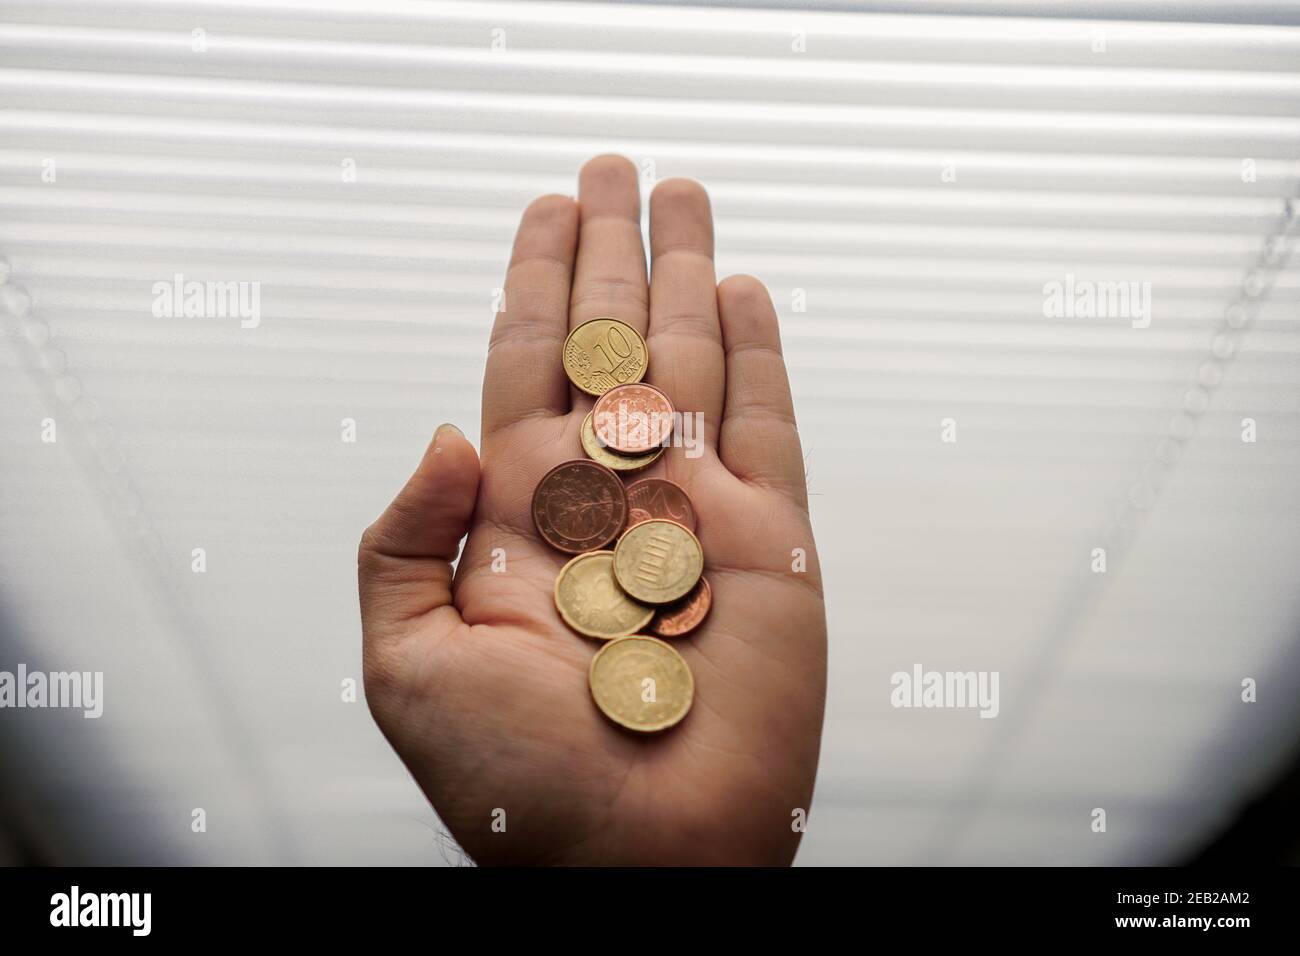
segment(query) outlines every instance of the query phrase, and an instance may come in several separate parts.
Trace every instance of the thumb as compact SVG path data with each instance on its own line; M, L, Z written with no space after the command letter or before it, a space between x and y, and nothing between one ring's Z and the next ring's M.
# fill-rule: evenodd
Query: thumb
M447 630L459 622L459 615L451 601L451 564L468 529L476 501L480 470L478 457L473 447L455 425L440 425L413 475L381 516L363 534L357 559L362 620L367 644L397 630L396 626L425 615L434 615Z

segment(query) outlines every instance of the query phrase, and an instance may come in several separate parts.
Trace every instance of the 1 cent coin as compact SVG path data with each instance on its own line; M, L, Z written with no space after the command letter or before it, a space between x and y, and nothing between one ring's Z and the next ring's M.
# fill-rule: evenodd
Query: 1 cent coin
M627 513L626 495L621 481L613 471L593 461L581 459L562 462L550 470L536 486L532 503L533 518L539 533L551 545L561 551L573 554L603 548L617 537L625 524Z
M656 613L650 629L653 633L661 637L680 637L690 632L699 626L708 614L711 607L711 590L706 579L702 575L695 588L683 598L673 604L661 606Z
M683 488L674 482L661 478L643 478L629 485L626 492L629 506L628 528L645 521L657 518L672 520L694 532L697 526L696 513L691 500Z
M593 425L597 436L604 445L621 454L634 455L644 454L666 443L673 426L674 408L665 394L652 386L639 382L633 384L621 385L602 394L593 407Z
M594 656L589 669L589 684L596 706L613 722L630 730L649 733L664 730L680 722L686 715L692 705L694 688L693 676L685 660L669 644L652 637L636 635L611 640Z
M619 385L640 381L644 376L648 362L648 351L642 337L630 326L614 318L602 317L585 322L569 333L563 346L562 361L566 374L574 385L587 394L598 396Z
M627 530L615 546L614 571L617 582L628 595L641 602L655 605L671 603L688 594L700 579L704 564L702 547L692 532L675 522L662 519L652 519Z

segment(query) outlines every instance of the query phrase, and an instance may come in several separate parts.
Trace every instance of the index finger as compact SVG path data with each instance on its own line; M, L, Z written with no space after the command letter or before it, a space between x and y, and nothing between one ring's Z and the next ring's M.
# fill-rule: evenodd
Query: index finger
M552 194L533 201L522 215L506 277L503 300L496 317L490 341L483 386L483 443L495 432L521 420L538 415L560 415L568 412L569 395L560 357L568 329L568 305L578 237L578 208L573 198Z

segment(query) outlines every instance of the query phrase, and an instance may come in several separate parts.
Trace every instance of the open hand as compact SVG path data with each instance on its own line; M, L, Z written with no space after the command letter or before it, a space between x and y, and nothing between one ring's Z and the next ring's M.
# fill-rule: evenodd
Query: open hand
M786 864L794 857L816 774L826 681L826 635L821 580L808 514L803 464L773 304L758 280L737 275L715 286L712 218L707 194L691 180L668 180L657 185L650 200L651 271L647 282L636 169L625 159L600 156L582 168L578 199L546 195L523 213L491 342L483 390L482 461L456 428L440 427L408 485L362 537L359 560L366 693L373 716L460 845L480 863L655 864ZM695 704L683 723L661 734L640 737L610 724L594 705L587 686L588 665L600 644L568 631L553 606L554 578L568 557L546 546L533 525L530 507L534 486L552 465L583 456L578 430L593 400L568 384L560 350L570 328L598 316L615 316L640 331L650 349L647 381L665 392L679 411L704 413L704 454L692 459L674 447L639 477L661 475L685 487L696 507L714 608L698 631L673 642L695 673ZM454 577L450 563L469 534Z

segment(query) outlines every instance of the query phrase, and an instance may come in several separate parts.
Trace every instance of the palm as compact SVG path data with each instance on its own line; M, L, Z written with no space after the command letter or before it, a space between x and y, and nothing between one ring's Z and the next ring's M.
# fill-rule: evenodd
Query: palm
M591 401L574 391L561 402L537 392L540 413L501 416L491 358L485 384L485 434L476 505L447 606L425 599L366 628L382 630L389 652L368 657L368 693L378 720L459 843L480 862L783 862L792 858L799 837L791 825L796 811L807 809L815 774L825 682L824 612L803 490L797 439L768 390L785 389L784 380L744 382L763 405L727 400L726 415L695 387L706 380L697 365L714 357L681 335L656 336L653 293L649 310L650 380L668 392L680 409L704 410L706 429L720 431L693 461L674 447L646 474L666 476L685 487L696 507L714 603L710 616L692 636L674 642L696 674L696 693L691 715L673 731L646 739L607 723L590 700L586 673L597 645L567 630L553 607L553 585L565 557L547 546L533 528L529 504L537 480L558 461L581 456L579 429ZM623 166L604 159L593 185L590 165L583 178L593 203L628 200ZM473 453L461 439L444 442L438 467L451 474ZM561 375L556 344L520 336L555 366L536 373ZM419 580L421 558L398 553L406 585ZM751 281L735 294L737 307L755 308ZM584 260L580 251L569 299L578 300ZM627 315L633 307L603 301L601 314ZM769 365L779 353L754 348L751 358ZM805 574L792 570L796 548L808 556ZM734 475L723 461L742 463L751 474ZM726 387L724 368L717 367L718 400ZM688 347L670 363L672 339ZM795 460L750 467L780 454ZM516 345L499 335L508 359ZM526 241L527 214L515 251Z

